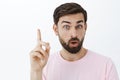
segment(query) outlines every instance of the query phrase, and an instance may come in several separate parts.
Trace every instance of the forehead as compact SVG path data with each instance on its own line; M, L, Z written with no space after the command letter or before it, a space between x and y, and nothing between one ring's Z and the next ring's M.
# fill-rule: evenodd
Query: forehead
M84 22L84 15L82 13L79 13L75 14L71 14L60 17L59 22L57 23L61 23L63 21L67 21L73 23L78 21L81 20Z

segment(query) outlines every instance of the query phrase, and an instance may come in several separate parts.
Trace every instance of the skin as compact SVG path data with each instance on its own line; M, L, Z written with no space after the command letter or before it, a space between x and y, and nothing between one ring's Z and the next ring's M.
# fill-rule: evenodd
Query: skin
M61 38L64 42L68 43L68 42L71 38L75 38L76 37L81 41L85 36L86 31L87 27L87 25L84 20L84 17L82 13L78 13L76 14L72 14L64 16L60 18L58 24L53 26L53 28L55 32L56 35L60 37L58 38ZM86 49L82 47L80 51L78 53L74 54L69 53L68 51L63 48L61 51L61 55L64 59L69 61L73 61L77 60L81 58L85 55L87 50ZM68 46L72 47L71 45Z
M39 28L37 31L37 45L36 46L30 53L31 68L31 80L42 80L42 71L47 62L49 55L50 48L49 43L43 42L41 39L41 34ZM41 47L44 46L45 48L45 50Z
M53 29L56 35L60 38L65 42L68 44L68 42L71 38L75 38L76 37L80 40L84 38L86 32L87 26L84 20L84 17L82 13L78 13L76 14L67 15L60 17L60 18L57 25L54 24L53 27ZM31 80L42 80L42 71L48 60L50 49L49 43L43 42L41 39L41 34L39 28L37 31L37 45L30 53L31 69ZM80 51L75 54L72 54L63 48L62 49L60 52L60 53L63 58L64 59L68 61L75 61L82 58L83 57L84 57L87 51L86 49L82 47ZM74 47L77 46L78 43L77 42L73 45L71 42L69 45L70 47ZM45 48L45 50L41 47L44 46Z

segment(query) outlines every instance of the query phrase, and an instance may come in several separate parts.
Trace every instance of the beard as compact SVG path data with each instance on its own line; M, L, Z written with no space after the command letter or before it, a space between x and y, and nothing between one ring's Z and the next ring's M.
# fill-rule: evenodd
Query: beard
M84 39L84 36L81 40L81 41L77 38L71 38L68 42L67 44L59 35L60 44L61 42L62 47L70 53L72 54L76 54L77 53L81 50ZM69 45L75 45L73 44L78 44L76 46L72 46L72 47Z

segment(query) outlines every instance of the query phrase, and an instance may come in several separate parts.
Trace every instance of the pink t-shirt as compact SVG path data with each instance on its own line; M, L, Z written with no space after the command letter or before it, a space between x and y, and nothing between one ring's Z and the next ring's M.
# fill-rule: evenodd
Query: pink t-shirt
M58 52L50 56L48 62L43 71L43 80L119 80L118 77L118 75L114 65L110 58L108 58L99 54L96 53L89 50L88 49L87 53L82 59L75 61L72 62L64 60L60 55L60 53Z

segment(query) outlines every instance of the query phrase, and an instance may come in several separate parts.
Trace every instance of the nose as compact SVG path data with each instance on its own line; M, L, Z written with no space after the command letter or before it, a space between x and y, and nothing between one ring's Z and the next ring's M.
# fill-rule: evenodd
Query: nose
M76 29L72 29L71 32L71 37L73 38L77 37L77 30Z

